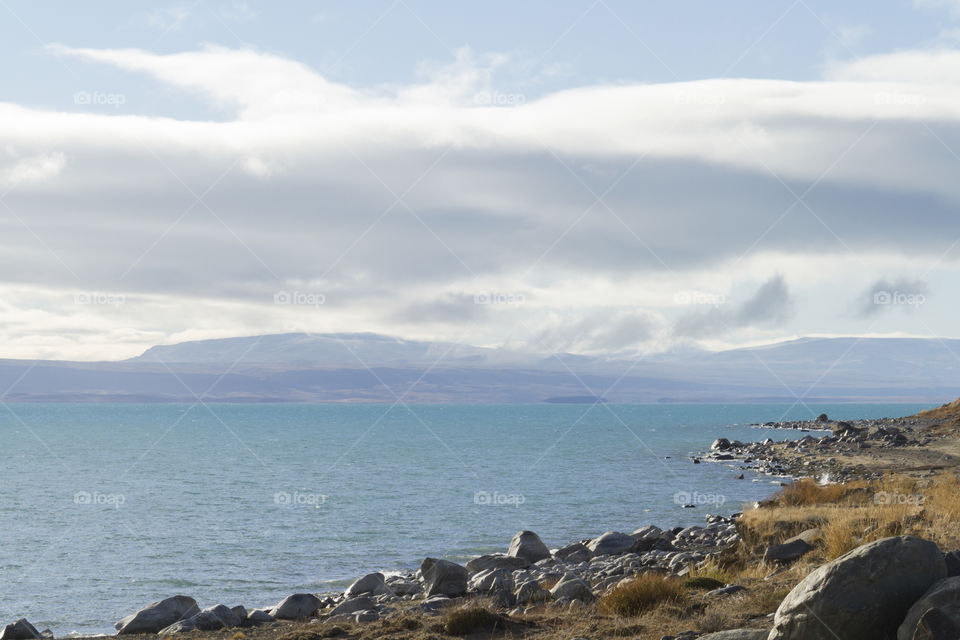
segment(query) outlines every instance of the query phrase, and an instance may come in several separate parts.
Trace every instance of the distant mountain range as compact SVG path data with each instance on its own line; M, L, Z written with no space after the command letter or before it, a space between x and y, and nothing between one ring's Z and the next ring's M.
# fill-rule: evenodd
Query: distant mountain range
M701 351L661 354L634 360L565 354L550 356L508 350L406 340L375 334L282 334L200 341L153 347L138 357L118 362L95 362L0 360L0 391L7 390L4 401L74 401L191 402L200 397L209 402L389 402L475 403L514 402L784 402L800 397L809 402L874 401L947 402L960 395L960 340L885 338L806 338L763 346L715 352Z

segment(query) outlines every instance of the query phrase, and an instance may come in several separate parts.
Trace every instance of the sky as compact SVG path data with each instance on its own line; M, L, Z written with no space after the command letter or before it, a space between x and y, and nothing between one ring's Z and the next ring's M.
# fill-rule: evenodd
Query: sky
M52 3L0 0L0 286L0 358L107 360L132 357L157 343L282 332L374 332L403 337L544 352L629 356L673 350L732 348L813 335L955 337L960 300L960 0L909 0L885 2L759 1L420 2L415 0L262 3L225 1Z

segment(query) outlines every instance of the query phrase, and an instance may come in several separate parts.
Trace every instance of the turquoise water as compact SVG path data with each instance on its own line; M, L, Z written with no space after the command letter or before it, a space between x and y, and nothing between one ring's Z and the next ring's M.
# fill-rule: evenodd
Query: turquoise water
M706 513L730 513L773 492L770 478L739 480L727 465L693 464L686 458L720 436L745 440L794 438L801 434L748 427L749 423L786 419L808 419L822 411L837 419L907 415L925 405L819 405L810 408L775 405L533 405L501 406L13 404L0 412L4 470L0 482L0 623L23 616L56 632L111 632L113 622L150 601L182 592L205 605L269 606L292 592L333 589L368 571L412 569L428 554L462 561L480 553L503 551L516 530L533 529L552 547L613 529L631 531L645 524L668 526L702 523ZM681 510L675 497L678 492L692 496L701 507Z

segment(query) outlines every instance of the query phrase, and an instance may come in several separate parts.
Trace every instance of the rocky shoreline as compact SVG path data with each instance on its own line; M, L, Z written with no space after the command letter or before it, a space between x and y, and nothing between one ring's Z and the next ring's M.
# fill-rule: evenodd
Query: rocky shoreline
M774 422L750 425L759 428L773 430L788 430L809 433L795 440L779 441L767 436L761 441L745 443L720 437L712 443L710 449L691 457L694 463L705 462L728 463L739 469L776 477L791 478L811 477L826 482L839 482L852 479L877 479L888 471L891 465L875 463L889 457L891 450L898 449L906 453L922 453L925 448L944 438L921 430L930 423L914 417L833 421L822 414L816 421ZM938 451L933 456L950 456L951 453Z
M201 609L194 598L180 594L151 604L115 623L117 635L156 634L165 639L182 633L281 627L294 622L325 625L341 623L363 625L412 615L431 619L465 603L482 601L506 621L545 611L576 613L593 611L598 600L647 573L680 579L693 577L697 567L707 566L741 546L737 514L731 517L707 515L705 525L663 529L649 524L630 533L611 531L550 550L533 531L519 531L501 553L479 556L462 565L443 559L425 558L417 571L388 575L377 571L360 577L342 592L292 594L272 607L256 608L218 604ZM935 449L935 455L949 455L941 445L946 439L921 428L929 425L915 418L837 421L822 416L815 421L761 424L757 428L825 432L818 436L808 434L794 441L775 442L770 438L748 444L719 437L704 454L692 457L694 462L726 463L743 470L776 476L813 477L833 481L874 478L882 473L882 465L868 465L886 452L922 452ZM795 561L813 549L817 531L811 530L781 543L768 545L762 560L774 567ZM0 640L52 640L52 632L38 630L23 618L0 630ZM743 590L741 585L706 579L705 598L722 598ZM767 638L767 631L740 629L737 635L715 635L719 638ZM676 639L710 638L714 635L691 630L678 635ZM954 554L950 575L960 574L960 555ZM773 613L756 622L769 630ZM942 579L947 573L938 569L927 572Z
M195 599L180 594L151 604L116 623L117 635L152 633L165 637L197 630L204 631L262 626L300 620L364 623L412 612L432 617L464 598L484 597L511 616L523 615L538 607L582 609L622 582L647 572L683 577L691 568L737 544L740 539L733 519L711 514L706 525L663 529L649 524L631 533L610 531L592 539L579 540L551 552L534 531L518 531L504 553L480 556L462 565L444 559L425 558L418 571L388 576L379 572L363 575L341 593L293 594L269 609L218 604L201 610ZM0 631L0 640L33 640L54 637L49 631L39 632L24 618Z

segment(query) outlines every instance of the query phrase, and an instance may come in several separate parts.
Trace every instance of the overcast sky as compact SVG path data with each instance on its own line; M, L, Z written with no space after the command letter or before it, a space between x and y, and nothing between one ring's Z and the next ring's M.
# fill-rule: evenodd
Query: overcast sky
M50 3L2 0L0 12L0 357L110 359L134 356L153 344L259 333L360 331L544 351L632 354L688 347L725 348L808 335L896 335L957 337L960 282L960 0L836 3L824 1L638 2L630 0L490 2L373 1L264 3L227 1Z

